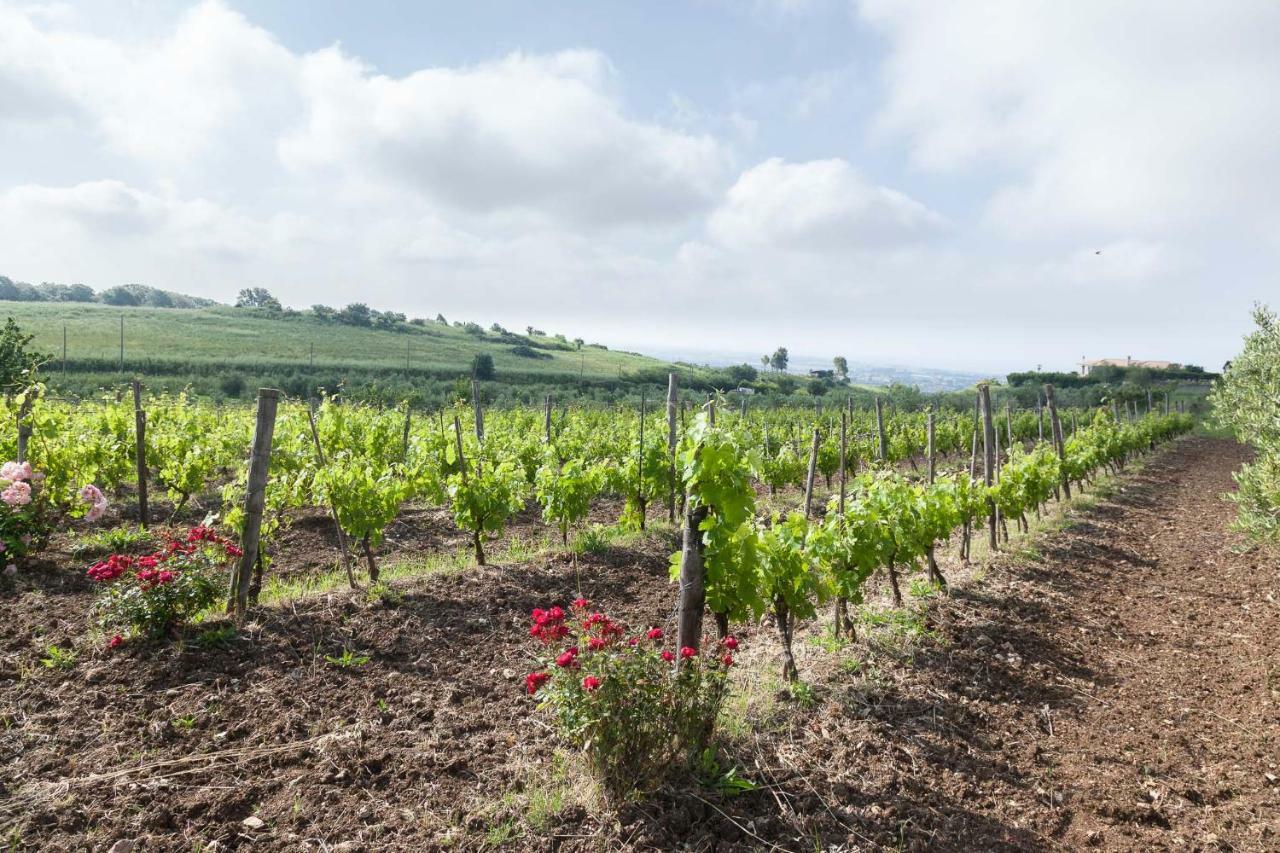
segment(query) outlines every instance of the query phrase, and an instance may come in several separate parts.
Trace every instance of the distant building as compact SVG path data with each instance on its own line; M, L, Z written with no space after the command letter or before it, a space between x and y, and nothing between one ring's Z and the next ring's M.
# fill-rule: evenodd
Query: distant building
M1135 360L1130 355L1122 359L1114 358L1091 360L1082 360L1080 367L1080 376L1088 376L1093 369L1098 367L1143 368L1161 370L1179 367L1180 365L1168 361L1156 360Z

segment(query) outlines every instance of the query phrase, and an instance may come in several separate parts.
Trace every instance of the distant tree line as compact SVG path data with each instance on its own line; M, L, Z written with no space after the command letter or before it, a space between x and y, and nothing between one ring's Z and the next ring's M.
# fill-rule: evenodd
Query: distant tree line
M1035 371L1015 372L1007 375L1007 383L1012 387L1039 386L1048 383L1061 388L1083 388L1089 386L1127 384L1142 386L1168 381L1195 381L1208 382L1218 378L1218 374L1207 372L1203 367L1195 365L1182 365L1163 369L1101 365L1091 369L1087 375L1071 372L1043 372Z
M14 280L0 274L0 300L29 302L94 303L116 306L135 306L159 308L198 308L218 305L215 301L134 283L121 285L98 291L84 284L66 284L47 282L36 284Z

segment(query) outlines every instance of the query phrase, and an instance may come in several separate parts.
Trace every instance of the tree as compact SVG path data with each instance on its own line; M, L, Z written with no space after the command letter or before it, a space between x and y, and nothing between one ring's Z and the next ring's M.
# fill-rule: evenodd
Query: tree
M847 381L849 375L849 371L847 359L842 356L837 356L832 360L837 378L842 382Z
M265 309L269 311L278 312L282 310L281 302L264 288L258 287L240 289L235 305L239 308L256 308Z
M471 367L473 376L478 380L491 380L495 378L496 374L493 358L491 354L487 353L477 353L473 358Z
M11 316L0 329L0 386L7 388L25 387L33 382L35 372L38 366L49 358L47 355L28 349L34 336L25 334Z
M768 369L771 363L770 355L766 354L762 355L760 361L763 368Z
M406 317L403 313L390 311L386 312L373 311L372 314L372 323L376 328L390 330L395 329L406 322Z
M319 320L323 322L331 322L336 319L338 312L333 308L329 306L321 304L316 304L311 307L312 314Z
M787 348L783 347L778 347L770 358L770 364L777 372L784 372L788 369L789 355Z
M443 325L449 325L447 320L442 313L438 313L436 319L436 323Z
M339 312L337 319L342 323L355 326L367 326L371 325L372 317L372 313L369 307L363 303L353 303L348 305Z
M116 286L103 291L99 295L99 300L104 304L115 306L136 306L142 303L135 291L125 286Z

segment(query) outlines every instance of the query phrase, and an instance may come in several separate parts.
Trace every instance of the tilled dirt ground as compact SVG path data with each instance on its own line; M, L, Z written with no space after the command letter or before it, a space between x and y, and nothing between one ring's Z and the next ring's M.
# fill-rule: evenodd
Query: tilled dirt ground
M1040 535L978 570L948 564L953 589L894 617L878 601L865 615L858 642L840 647L811 626L799 645L801 671L812 688L794 697L776 680L777 646L767 625L746 630L720 759L760 786L734 798L690 782L615 811L601 808L523 690L523 676L534 662L526 631L528 610L583 594L634 626L670 625L674 596L665 574L672 543L656 536L574 561L566 557L424 577L398 588L400 600L368 602L357 594L331 594L262 610L235 637L103 652L88 628L92 594L78 565L48 566L0 597L0 849L106 850L124 839L141 850L469 850L505 846L537 850L1276 850L1280 848L1280 580L1275 558L1246 548L1229 530L1231 470L1248 456L1235 443L1195 437L1158 452L1110 495L1072 509L1065 529ZM67 670L40 665L49 644L81 649Z

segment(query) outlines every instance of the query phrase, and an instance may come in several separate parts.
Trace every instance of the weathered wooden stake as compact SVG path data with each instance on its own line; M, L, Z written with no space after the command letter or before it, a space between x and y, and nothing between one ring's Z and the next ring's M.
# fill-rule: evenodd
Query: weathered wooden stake
M888 447L884 426L882 400L877 396L875 399L875 409L878 440L878 458L881 462L887 459Z
M141 381L136 379L132 383L132 391L135 408L135 457L138 482L138 495L140 524L144 528L148 528L150 521L147 484L148 475L145 438L146 428L146 415L141 402Z
M243 552L236 570L232 576L227 610L238 620L243 619L247 607L251 575L259 553L259 542L276 414L280 391L263 387L258 394L257 412L244 510L245 515L241 547Z
M995 469L996 440L991 408L990 386L984 383L979 386L979 405L982 416L984 463L984 483L989 488L994 485ZM997 520L994 500L988 498L988 509L989 543L992 551L998 550L997 527Z
M668 523L675 524L676 488L677 402L677 377L676 373L670 373L668 379L667 408L669 474L670 486L668 496Z
M545 398L544 411L544 430L545 442L550 444L552 440L552 419L553 399L552 394L548 393Z
M642 389L639 417L639 439L637 455L637 504L640 514L639 525L642 532L646 527L647 508L644 496L644 479L643 475L644 459L644 433L646 410L646 398Z
M484 429L483 410L477 378L472 377L472 391L474 415L474 423L475 433L478 443L483 444L485 431Z
M412 409L408 401L406 401L406 407L402 439L402 462L407 465L408 459Z
M1046 384L1044 388L1050 419L1053 442L1063 466L1061 479L1062 483L1063 494L1066 499L1070 499L1071 495L1069 480L1065 468L1065 447L1063 438L1062 429L1057 410L1054 393L1054 388L1052 384Z
M935 415L931 405L926 412L926 437L927 471L928 483L932 486L935 481L936 473L935 428ZM946 588L946 580L937 563L934 544L930 543L927 550L927 561L929 580L942 588Z
M804 513L806 518L812 518L812 502L816 468L817 455L820 441L820 433L816 426L813 431L812 445L808 463L804 502Z

